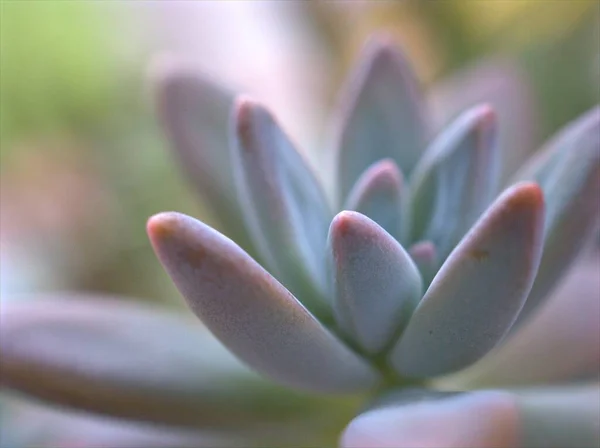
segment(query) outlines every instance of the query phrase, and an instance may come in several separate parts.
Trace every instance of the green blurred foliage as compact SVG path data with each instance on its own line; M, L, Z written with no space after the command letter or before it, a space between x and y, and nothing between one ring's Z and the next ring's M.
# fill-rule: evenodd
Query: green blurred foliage
M61 1L8 1L0 2L0 55L1 59L0 138L4 151L11 143L35 134L48 134L60 131L88 128L110 113L116 99L118 80L114 55L114 45L102 21L98 19L99 10L97 2Z

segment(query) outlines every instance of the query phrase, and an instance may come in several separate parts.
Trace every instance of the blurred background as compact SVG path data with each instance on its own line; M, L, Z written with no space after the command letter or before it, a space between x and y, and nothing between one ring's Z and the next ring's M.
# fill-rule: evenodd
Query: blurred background
M321 172L326 175L328 114L335 104L337 92L367 35L378 29L392 33L409 56L440 117L447 116L483 97L497 102L510 133L507 143L526 153L535 150L550 134L600 100L600 4L596 1L478 1L278 2L104 1L2 0L0 36L1 71L0 120L0 253L2 301L25 293L74 289L120 294L180 306L182 302L151 251L144 229L147 217L161 210L177 210L211 221L211 216L180 175L154 116L146 69L155 54L177 53L192 59L211 76L266 103Z
M600 101L600 3L596 1L507 0L298 2L294 1L108 1L0 0L0 301L28 300L37 292L82 290L155 302L181 309L184 303L153 254L144 231L147 218L158 211L177 210L211 222L213 218L179 172L156 119L146 73L154 56L172 52L192 60L212 77L267 104L324 178L330 173L328 138L329 116L342 83L369 33L383 30L393 35L412 61L439 126L462 109L481 100L491 101L499 111L501 143L508 150L504 170L510 172L559 128Z

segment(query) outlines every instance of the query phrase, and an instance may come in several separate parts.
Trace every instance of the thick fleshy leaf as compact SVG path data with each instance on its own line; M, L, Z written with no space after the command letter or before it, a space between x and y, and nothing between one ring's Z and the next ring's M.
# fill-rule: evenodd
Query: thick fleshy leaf
M600 387L596 384L588 386L578 386L517 391L514 392L519 412L520 427L519 436L519 446L525 448L597 448L600 444Z
M409 256L398 242L382 228L367 217L356 212L344 211L336 216L331 225L329 235L329 246L331 253L335 288L334 303L335 317L342 330L352 338L364 350L373 354L379 352L389 344L393 335L403 328L421 297L422 291L422 282L417 268Z
M233 94L206 77L190 64L169 56L164 56L155 60L150 73L156 97L158 113L173 150L185 174L215 213L225 233L247 250L254 250L243 222L242 212L237 199L230 157L230 145L228 133L229 118L234 99Z
M542 192L535 183L521 183L509 189L500 196L452 252L435 277L391 355L392 364L400 374L410 377L424 377L442 374L463 368L477 361L499 342L512 325L521 309L535 277L541 254L544 206Z
M369 388L377 383L378 375L367 363L356 355L317 321L285 288L232 241L195 219L176 213L162 213L151 218L148 224L148 231L157 255L191 308L214 334L237 356L259 372L283 384L302 389L323 392L349 392Z
M484 391L459 395L450 394L446 397L440 392L425 392L418 394L410 391L396 393L392 401L356 417L345 430L341 438L341 448L411 448L418 447L443 448L518 448L518 417L514 398L508 392Z
M517 60L493 57L495 58L480 60L475 64L435 84L428 92L428 97L437 129L443 129L461 112L473 106L483 103L491 104L498 116L498 145L500 164L500 181L503 185L524 162L535 147L538 136L538 119L535 106L534 90L526 74L520 68Z
M439 261L436 249L434 245L431 241L420 241L409 248L409 253L419 270L425 286L428 286L431 281L436 274Z
M401 173L392 159L385 159L375 163L363 173L348 196L344 209L357 211L373 220L400 242L402 238L402 223L403 179Z
M301 422L307 413L319 413L321 409L338 409L340 404L319 397L296 393L265 380L242 364L230 353L193 317L175 314L160 308L126 302L122 299L93 296L40 296L35 300L3 303L1 309L0 342L0 379L2 387L15 390L52 403L127 419L174 425L244 433L268 434L292 421Z
M496 188L496 120L494 111L487 105L480 105L468 110L462 114L445 130L432 143L415 169L411 182L411 241L427 240L432 241L442 261L484 210L492 199Z
M326 302L327 284L325 262L325 249L328 229L332 214L320 185L312 172L267 110L250 100L241 98L236 103L234 114L237 143L233 148L233 159L237 175L239 196L242 201L245 217L250 231L269 269L290 291L296 295L315 313L323 315Z
M341 121L337 123L336 134L338 202L342 204L357 180L366 169L374 163L382 159L392 158L406 177L410 175L429 139L429 127L427 115L419 87L411 68L403 55L388 38L377 36L367 43L359 60L359 64L351 75L341 95L339 117Z
M600 221L600 107L597 107L567 127L524 167L522 172L517 175L518 179L530 179L539 183L544 192L547 202L543 256L535 282L519 321L523 321L549 294L587 243L596 235Z
M251 439L246 439L230 434L225 435L217 434L213 431L205 433L200 431L157 425L153 423L143 423L71 411L24 401L3 393L0 400L8 404L8 412L6 417L1 423L0 446L10 448L42 447L81 448L163 448L167 447L190 448L227 448L247 446L251 445Z
M600 441L600 390L597 385L587 386L511 391L487 390L444 396L438 392L429 397L425 394L416 394L409 390L405 398L401 391L395 398L399 404L386 403L382 406L358 416L348 426L341 437L341 447L346 448L395 448L425 446L433 448L589 448L597 447Z
M499 347L470 368L452 377L441 380L445 387L452 385L472 387L481 387L529 385L575 381L586 378L597 378L600 374L600 258L596 251L593 256L587 256L580 260L548 300L547 304Z

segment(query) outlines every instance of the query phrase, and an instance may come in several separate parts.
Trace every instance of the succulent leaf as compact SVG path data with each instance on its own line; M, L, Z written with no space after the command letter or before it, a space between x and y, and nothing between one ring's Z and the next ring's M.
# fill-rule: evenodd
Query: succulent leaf
M337 140L336 144L338 196L339 204L343 203L357 180L368 167L379 160L389 158L393 159L404 175L408 178L426 145L429 138L429 125L424 103L419 87L408 62L400 51L393 45L389 39L378 36L367 43L359 60L359 64L351 75L345 88L342 92L340 104L340 121L337 125Z
M152 217L148 224L149 235L158 257L191 308L219 340L243 361L260 373L285 385L316 392L351 392L369 388L378 381L378 374L363 360L356 355L317 321L297 300L294 296L232 241L195 219L176 213L164 213Z
M544 389L529 389L510 391L484 390L457 394L449 393L446 397L438 392L416 394L411 390L394 394L398 404L388 403L360 415L351 422L342 435L341 444L342 448L395 448L423 446L439 448L462 448L466 447L489 448L588 448L597 447L600 441L600 408L598 404L600 397L600 389L595 385Z
M519 446L530 448L594 448L600 446L600 388L596 385L563 387L515 391L516 399L519 410L519 424L521 428Z
M534 88L527 75L522 69L518 61L508 58L493 57L477 61L472 65L435 83L427 94L437 129L443 129L461 112L478 104L485 103L490 104L498 115L498 144L500 164L500 184L507 182L527 159L536 142L539 118L536 112L536 99L533 94Z
M238 434L218 434L214 431L203 431L187 428L173 428L146 422L140 422L120 419L46 406L19 399L3 393L0 399L9 405L7 415L2 421L2 435L0 439L3 447L17 448L38 447L72 447L89 448L93 447L120 448L163 448L167 447L188 448L226 448L248 446L248 437L243 444L244 438Z
M416 243L409 248L409 253L421 273L424 285L428 286L436 274L439 261L437 251L434 244L430 241L421 241Z
M2 386L57 404L127 419L151 422L174 426L202 428L213 430L242 431L276 422L282 423L300 418L306 413L330 406L320 398L278 387L245 367L193 318L172 313L157 307L126 302L122 299L93 296L56 296L40 296L31 301L3 303L1 311L0 340L0 381Z
M325 249L328 229L332 213L319 183L312 172L268 111L261 106L247 99L239 99L236 103L234 114L236 143L233 148L233 156L238 182L238 189L248 226L262 256L273 274L293 293L302 299L305 304L317 314L327 314L327 286Z
M524 167L522 172L517 175L517 179L530 179L538 182L543 190L547 201L543 255L538 274L529 297L524 307L520 322L530 315L549 294L591 238L596 235L600 221L600 107L596 107L582 116L567 127Z
M391 363L400 374L410 377L423 377L439 375L463 368L478 360L499 342L512 325L521 309L535 277L541 254L544 205L541 191L535 183L521 183L507 190L495 201L450 255L433 280L391 355Z
M518 417L514 397L507 392L493 391L479 391L465 394L443 393L436 391L424 391L417 393L411 389L395 393L391 400L383 400L384 404L359 415L346 428L341 438L341 448L411 448L415 447L448 448L518 448Z
M339 326L359 344L361 348L372 354L378 353L388 345L393 335L405 325L422 295L422 282L417 268L410 257L398 242L382 228L369 218L356 212L344 211L335 217L330 227L329 238L335 288L334 303L335 316Z
M402 239L402 206L404 194L402 174L392 159L385 159L375 163L364 172L352 189L343 209L356 211L368 217L374 221L400 242Z
M233 93L206 77L194 67L186 62L165 56L156 60L151 71L152 82L155 93L158 113L174 152L184 172L192 184L216 214L224 233L236 241L246 250L255 252L251 240L243 224L243 216L237 197L231 165L230 146L228 135L228 126L230 114L234 99Z
M494 111L487 105L481 105L472 108L463 113L438 136L427 150L419 162L411 179L411 241L428 240L434 243L441 262L484 210L492 199L496 186L496 120Z
M551 296L544 307L491 353L466 371L458 373L454 378L440 379L446 383L463 385L467 384L471 387L487 387L531 385L576 381L588 378L598 378L600 370L600 258L596 252L593 257L585 257L577 262L574 268Z

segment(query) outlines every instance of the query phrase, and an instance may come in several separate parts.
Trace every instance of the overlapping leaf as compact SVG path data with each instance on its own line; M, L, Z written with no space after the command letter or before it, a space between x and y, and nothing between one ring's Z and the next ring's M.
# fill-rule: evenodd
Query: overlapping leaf
M351 392L369 388L377 382L378 374L319 323L287 290L233 242L209 227L192 218L175 213L164 213L151 218L148 224L149 234L157 255L191 308L214 334L237 356L259 372L281 383L301 389L324 392Z
M533 282L540 261L544 210L542 194L537 184L521 183L508 190L499 197L450 255L433 280L391 355L391 362L399 373L411 377L424 377L442 374L465 367L479 359L498 343L512 325L521 309Z
M333 267L332 271L335 285L334 308L337 321L343 330L358 343L360 347L370 353L378 353L388 345L392 336L406 324L422 293L422 282L417 268L400 244L382 228L365 216L358 213L346 211L335 216L330 228L329 243Z
M378 36L368 42L360 58L359 63L342 93L337 139L337 175L339 203L343 203L355 183L364 171L374 163L382 159L392 158L406 178L410 175L429 139L429 126L424 104L418 84L406 59L388 39Z
M535 146L538 135L538 123L539 119L535 106L534 90L531 81L515 59L494 57L477 61L459 72L443 79L434 85L428 93L428 97L437 129L443 129L461 112L478 104L486 103L492 105L498 116L498 143L500 163L500 180L502 184L509 180L526 160Z
M178 315L159 308L128 303L120 300L94 296L63 296L38 297L35 301L2 303L0 332L0 378L2 386L54 403L118 417L170 425L232 431L256 430L296 419L322 408L327 402L309 395L296 393L279 387L255 374L237 360L193 318Z
M155 91L158 113L174 153L190 182L216 213L224 232L247 250L254 250L249 236L243 224L243 216L236 193L230 157L230 144L228 136L228 124L234 97L228 90L206 77L190 64L169 56L163 56L155 61L151 71L152 83Z
M236 104L234 116L237 142L233 149L233 159L236 170L238 191L250 232L269 268L279 280L317 314L325 314L327 284L324 249L326 244L328 226L332 216L329 206L317 179L269 113L262 107L247 99L240 99Z
M402 175L395 163L390 158L375 163L365 171L356 183L349 195L344 208L346 210L353 210L369 217L399 241L402 240L403 214L403 200L405 195Z
M489 106L481 105L473 108L463 113L437 137L420 160L411 179L411 241L427 240L432 241L442 261L491 201L496 187L496 131L495 114Z
M508 338L506 342L476 364L453 378L444 379L447 388L449 384L483 387L547 384L598 378L600 373L600 259L597 252L580 260L548 300L547 304L534 316Z
M600 220L600 107L597 107L568 126L525 166L521 172L517 174L516 179L530 179L539 183L547 199L547 205L543 256L537 277L520 319L525 319L549 294L590 239L596 234Z

